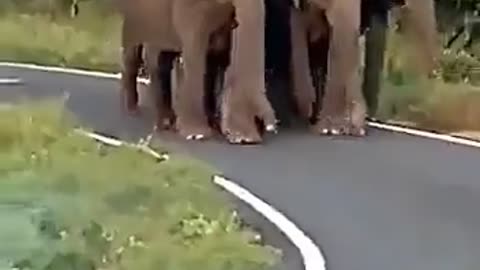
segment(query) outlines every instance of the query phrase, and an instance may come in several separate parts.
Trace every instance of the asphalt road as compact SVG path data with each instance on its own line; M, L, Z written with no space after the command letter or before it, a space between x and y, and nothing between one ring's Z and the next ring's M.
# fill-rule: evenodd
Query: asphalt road
M317 137L298 129L289 131L285 130L262 146L250 147L232 146L220 141L197 143L185 143L168 134L159 138L164 145L195 156L209 162L224 172L226 176L238 182L266 200L293 220L321 247L327 261L327 268L334 270L478 270L480 266L480 161L480 150L416 137L375 130L371 130L370 137L358 139L339 138L335 139ZM0 68L0 77L15 76L23 78L26 84L20 86L0 86L0 101L17 99L23 95L35 98L60 95L65 91L70 92L69 108L78 114L82 120L100 131L131 139L145 135L149 130L149 120L133 120L122 117L119 108L116 81L10 68ZM271 238L285 247L291 259L286 269L299 269L298 256L293 249L277 235Z

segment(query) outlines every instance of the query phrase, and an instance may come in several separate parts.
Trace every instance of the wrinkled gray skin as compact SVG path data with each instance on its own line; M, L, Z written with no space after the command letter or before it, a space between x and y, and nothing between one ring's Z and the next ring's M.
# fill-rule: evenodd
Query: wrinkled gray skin
M307 0L305 8L301 12L295 11L292 17L292 46L294 55L292 60L293 65L294 90L298 105L306 116L310 116L312 105L319 96L312 84L312 80L306 80L311 73L308 65L309 61L304 60L308 52L308 43L313 43L320 39L323 35L328 34L328 49L327 72L324 93L320 103L318 112L313 111L315 123L311 128L315 133L326 135L365 135L366 104L361 90L360 63L360 47L359 43L360 31L360 0ZM406 33L417 47L420 71L427 73L433 69L435 57L437 51L435 22L433 0L407 0L404 9L404 21L406 28ZM320 52L316 57L322 57Z
M129 42L133 41L133 47L140 39L154 45L156 50L181 50L184 56L183 75L178 90L175 109L178 113L177 126L182 135L209 135L210 129L206 123L204 107L197 89L199 84L204 86L201 74L205 73L205 40L216 29L226 22L210 24L209 18L220 18L234 9L239 26L233 39L231 64L227 71L224 93L220 102L222 108L221 127L230 142L257 142L261 141L254 119L258 117L266 122L267 129L273 129L275 122L274 114L264 94L264 13L262 0L248 0L219 3L213 0L196 1L192 0L179 0L164 6L164 10L173 10L172 16L167 15L156 18L170 18L165 22L172 22L173 26L160 27L149 20L150 16L140 17L125 13L126 26L147 25L143 30L124 40L124 47L129 49ZM360 55L359 37L360 33L360 2L356 0L307 0L307 7L301 12L294 11L291 18L292 34L292 62L293 92L302 115L316 120L311 130L320 134L347 135L364 135L366 110L364 99L361 93L361 79L359 75ZM433 10L433 0L418 1L409 0L405 9L407 32L419 47L420 66L426 73L432 69L435 52L435 22ZM312 84L307 47L324 36L328 32L327 78L319 112L314 105L319 96ZM133 10L140 10L142 15L148 15L161 10L150 7L143 9L137 7ZM201 20L208 22L202 25L216 25L206 30L199 27ZM219 12L214 16L205 16L209 12ZM152 0L141 0L142 6ZM128 23L128 18L134 18L133 22ZM310 52L310 56L319 57L315 54ZM204 44L201 50L197 44ZM162 35L150 35L158 32ZM185 20L179 18L190 18Z
M255 122L255 117L263 120L267 130L274 131L276 122L275 115L265 95L264 66L264 6L262 0L116 0L124 19L122 42L123 51L122 94L125 106L129 112L137 111L136 77L141 57L140 47L145 44L147 65L151 78L151 91L154 95L154 102L157 109L156 126L161 127L171 119L172 111L165 105L166 101L161 93L161 77L158 69L160 52L181 52L183 60L183 77L172 98L176 129L183 137L197 139L210 137L213 129L209 126L204 104L204 77L206 66L207 52L211 44L211 37L214 32L226 25L231 25L232 13L238 25L233 39L228 88L222 96L222 131L230 142L260 142L261 138Z
M167 112L162 123L156 123L156 128L169 129L175 121L175 113L172 107L172 90L177 88L178 83L181 79L181 73L177 72L172 79L172 71L176 71L184 65L180 53L172 51L164 51L159 53L158 50L149 48L148 44L137 45L136 58L132 57L128 69L133 72L138 68L138 76L145 77L152 77L153 73L160 78L161 83L160 88L150 88L148 100L156 101L156 95L162 95L162 104L153 104L157 110L162 110ZM203 93L204 97L205 108L209 125L217 128L218 120L217 97L222 89L223 78L230 59L230 52L231 30L238 25L232 20L233 25L226 25L214 32L210 37L205 78L205 85ZM138 114L138 94L135 88L129 88L133 83L123 88L126 93L131 95L125 97L126 101L129 102L129 96L135 107L129 111ZM146 65L153 62L157 63L154 65L149 64L151 69ZM199 139L201 138L192 137L188 139ZM196 94L202 94L201 92Z

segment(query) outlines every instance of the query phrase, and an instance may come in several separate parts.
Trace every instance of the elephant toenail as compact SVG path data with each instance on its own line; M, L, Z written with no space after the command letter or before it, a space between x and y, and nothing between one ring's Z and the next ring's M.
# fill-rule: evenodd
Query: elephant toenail
M198 134L194 136L195 141L196 140L200 140L204 139L205 136L202 134Z
M322 130L322 134L328 134L329 132L329 130L325 128L323 129Z
M266 131L276 133L276 129L275 125L267 125L266 127Z
M339 135L340 133L341 132L337 129L332 129L331 131L332 135Z

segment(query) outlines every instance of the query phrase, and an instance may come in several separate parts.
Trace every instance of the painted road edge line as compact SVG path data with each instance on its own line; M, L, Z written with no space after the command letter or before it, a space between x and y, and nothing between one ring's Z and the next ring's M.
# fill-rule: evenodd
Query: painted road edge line
M279 211L241 186L219 175L214 175L212 181L217 185L221 187L253 208L254 210L262 215L286 235L287 238L297 247L301 254L305 270L325 270L326 266L325 259L317 245L297 226ZM147 146L140 146L120 140L80 129L76 129L76 132L80 134L96 140L108 145L116 147L126 146L135 147L156 158L165 156L167 154L161 154ZM145 150L146 147L150 150Z
M390 124L381 123L380 121L367 121L368 126L397 133L402 133L437 140L478 148L480 148L480 141L477 141L459 137L427 131ZM92 71L70 68L66 68L25 63L5 62L0 62L0 67L5 67L22 68L43 71L56 72L63 73L86 76L116 79L120 79L120 73L111 73L96 71ZM151 80L143 78L137 78L137 81L144 84L149 84Z
M289 239L299 250L303 259L304 269L307 270L325 270L326 266L325 259L317 245L306 234L284 215L267 203L236 183L216 174L213 178L214 183L220 186L246 203L265 217L286 235Z
M121 79L120 73L110 73L98 71L92 71L79 69L59 67L53 66L46 66L34 64L26 63L2 62L0 62L0 67L4 67L21 68L34 70L43 71L63 73L77 75L96 77L102 78L113 79ZM151 83L149 79L141 78L137 78L137 81L141 83L147 84Z
M285 234L290 241L294 244L301 253L304 265L306 270L325 270L325 260L320 250L313 241L302 232L295 224L273 207L263 201L241 186L231 181L217 175L213 180L215 184L220 186L252 207L256 211L262 215ZM4 62L0 62L0 67L8 67L21 68L44 71L63 73L86 76L114 79L120 79L120 74L65 68L49 66L44 66L32 64L28 64ZM81 134L111 146L118 147L124 145L136 147L136 145L129 144L120 140L80 129L75 130ZM157 158L160 154L148 147L141 149L148 154L152 155ZM137 78L140 83L149 84L149 79Z
M11 85L22 84L23 82L24 81L20 78L16 78L2 77L4 78L0 78L0 85Z
M388 124L384 124L379 122L372 122L368 121L368 126L376 128L393 132L400 133L437 140L443 141L456 144L473 147L480 148L480 141L477 141L459 137L452 136L447 134L436 133L432 132L415 129Z

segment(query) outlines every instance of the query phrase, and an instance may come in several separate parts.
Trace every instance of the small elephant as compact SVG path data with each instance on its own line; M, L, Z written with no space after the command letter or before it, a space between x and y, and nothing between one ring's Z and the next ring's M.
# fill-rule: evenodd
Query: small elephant
M175 121L175 113L172 107L172 101L175 96L172 96L172 90L176 88L172 83L172 71L178 71L173 68L180 68L182 61L180 53L173 51L164 51L159 53L157 50L149 48L148 44L142 44L137 47L141 52L136 54L137 58L135 62L129 62L136 64L129 67L133 70L137 67L139 76L148 77L152 77L151 72L155 72L160 78L161 83L160 88L149 89L155 101L155 96L159 91L162 96L163 100L163 109L168 112L162 123L156 123L155 128L168 129ZM226 25L215 31L211 34L209 44L209 49L207 53L207 61L205 81L204 96L205 108L210 127L216 124L216 118L218 118L216 107L217 107L216 100L222 85L224 73L229 63L230 31L238 25L232 19L232 25ZM129 97L133 97L134 106L133 113L137 111L138 94L135 88L122 88L132 95L126 96L127 102ZM154 70L148 70L148 62L153 62L157 61L157 65L153 66ZM180 80L176 77L176 83L178 84ZM156 108L157 110L162 108Z
M184 62L184 76L173 96L173 107L176 117L175 122L178 132L185 138L208 138L212 133L203 101L204 76L207 65L207 52L216 46L216 39L212 44L211 39L215 32L223 27L232 25L233 15L238 25L233 38L230 66L230 86L223 96L222 103L222 128L230 142L236 142L239 138L254 141L261 141L255 122L255 117L262 118L268 130L274 131L276 122L275 115L265 94L264 63L264 31L263 27L264 7L262 0L116 0L123 18L122 44L123 50L122 95L126 108L131 112L135 112L137 108L136 78L140 62L142 45L146 46L148 68L151 78L151 90L154 95L154 101L156 109L156 126L163 126L164 121L172 116L172 110L165 106L165 99L161 92L161 77L157 71L159 63L158 58L162 52L180 52Z
M360 75L360 51L359 38L362 33L361 22L361 15L370 16L369 12L362 12L362 7L368 11L377 8L388 0L307 0L302 3L301 14L292 17L292 33L297 33L297 37L292 39L293 46L297 46L297 57L304 59L308 52L308 47L319 50L310 53L310 57L319 57L308 62L304 60L297 60L298 67L293 68L295 83L295 88L298 106L303 107L305 116L310 113L312 99L320 100L319 95L311 85L313 81L304 79L311 74L307 69L326 62L326 76L324 92L314 118L313 131L319 134L346 135L365 135L365 121L367 110L364 97L362 93L362 79ZM434 66L434 62L436 47L435 32L436 34L433 0L405 0L407 33L414 38L414 42L419 48L419 59L424 72L429 72ZM321 45L323 41L328 40L328 45ZM321 52L328 52L327 56ZM328 34L328 39L323 38Z

